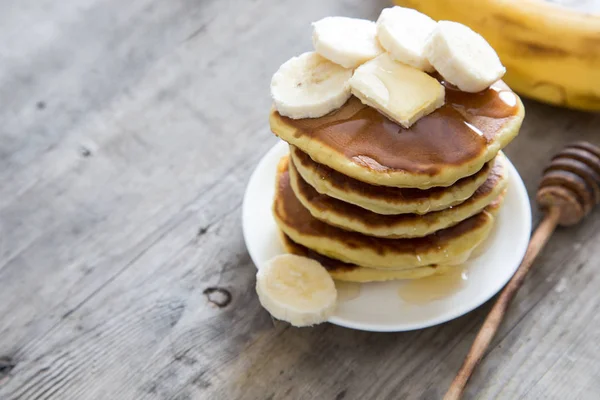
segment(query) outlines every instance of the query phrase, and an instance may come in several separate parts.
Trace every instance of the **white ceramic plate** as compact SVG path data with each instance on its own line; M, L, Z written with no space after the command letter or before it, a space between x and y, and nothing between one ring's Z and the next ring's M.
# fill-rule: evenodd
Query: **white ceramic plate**
M527 192L519 175L513 165L509 162L509 189L493 231L485 246L485 252L467 263L468 279L462 285L461 289L441 299L416 303L407 302L398 294L402 281L362 284L358 297L340 303L335 314L328 321L334 324L355 329L371 331L405 331L428 327L454 319L476 308L494 296L511 278L524 256L531 230L531 212ZM243 207L243 233L250 256L258 268L271 258L284 252L271 211L274 189L276 169L279 159L288 152L287 143L279 142L262 158L250 179L245 195Z

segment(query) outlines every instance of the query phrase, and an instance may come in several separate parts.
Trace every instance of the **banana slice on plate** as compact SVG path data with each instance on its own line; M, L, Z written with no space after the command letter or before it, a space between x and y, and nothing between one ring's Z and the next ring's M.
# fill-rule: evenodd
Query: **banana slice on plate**
M332 315L335 310L337 297L337 291L333 280L325 268L318 262L308 258L290 254L285 254L274 257L266 263L258 270L256 288L260 302L265 309L275 318L286 321L297 327L308 326L324 322Z
M393 59L427 72L434 72L433 68L425 56L424 51L426 40L436 26L436 21L425 15L413 9L396 6L395 7L387 8L382 11L377 21L377 37L383 48L388 51Z
M427 39L425 47L425 55L432 66L449 82L455 85L461 90L467 92L478 92L487 88L502 77L506 71L495 51L484 38L463 24L449 21L440 21Z
M314 52L308 52L292 58L283 64L273 76L271 83L271 93L276 109L280 114L294 119L305 118L315 118L320 117L342 106L349 98L351 94L348 82L352 75L352 71L333 63Z
M376 37L377 28L374 22L362 19L343 17L327 17L313 23L313 44L316 52L333 62L347 68L356 68L361 64L381 54L383 51Z

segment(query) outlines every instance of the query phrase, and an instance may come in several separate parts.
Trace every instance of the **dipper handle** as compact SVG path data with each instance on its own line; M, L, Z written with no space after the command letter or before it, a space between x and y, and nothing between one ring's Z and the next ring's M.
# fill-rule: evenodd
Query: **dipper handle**
M527 251L521 264L512 278L503 290L485 320L462 366L445 396L443 400L459 400L470 377L492 340L502 321L510 302L522 284L535 259L558 225L568 226L578 224L600 201L600 148L588 142L576 142L567 146L553 158L550 164L545 170L536 197L539 206L545 210L545 216L530 240Z

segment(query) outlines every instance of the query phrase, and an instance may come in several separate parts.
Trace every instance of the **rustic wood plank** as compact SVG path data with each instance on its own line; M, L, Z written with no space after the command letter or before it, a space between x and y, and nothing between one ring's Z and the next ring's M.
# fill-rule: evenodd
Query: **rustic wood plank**
M375 18L386 1L233 2L225 1L86 0L76 5L42 0L0 4L0 37L11 38L0 45L0 120L0 311L0 399L67 399L326 398L337 399L392 398L439 398L454 376L489 306L485 306L450 323L420 331L392 334L357 332L329 325L297 330L271 319L259 305L253 288L255 271L242 242L239 208L244 187L255 161L276 141L268 131L266 115L270 105L268 86L271 74L283 60L310 48L310 21L332 14ZM598 308L596 263L599 220L597 211L580 227L558 231L516 299L495 342L469 385L467 398L596 398L600 388L600 321L594 311ZM565 143L576 138L598 141L599 116L527 102L527 118L520 138L506 150L533 194L543 163ZM204 292L213 286L231 293L231 302L219 308Z

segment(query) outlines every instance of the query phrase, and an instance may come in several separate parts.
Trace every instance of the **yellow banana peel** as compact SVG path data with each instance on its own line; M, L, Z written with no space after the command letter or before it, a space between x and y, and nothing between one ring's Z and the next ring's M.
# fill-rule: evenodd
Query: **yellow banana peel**
M600 111L600 15L586 14L552 4L543 0L395 0L396 4L418 10L437 20L451 20L463 23L482 35L495 48L507 70L504 80L516 91L528 97L556 105L579 109Z

